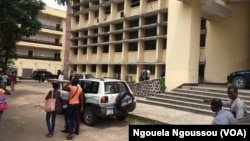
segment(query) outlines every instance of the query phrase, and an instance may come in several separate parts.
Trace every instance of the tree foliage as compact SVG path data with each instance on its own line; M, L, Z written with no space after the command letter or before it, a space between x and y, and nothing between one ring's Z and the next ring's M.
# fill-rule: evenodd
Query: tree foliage
M41 27L41 23L37 20L37 16L39 15L40 10L44 10L45 4L40 0L0 0L0 54L0 67L2 67L4 71L8 68L8 66L14 63L13 59L16 59L17 55L16 54L16 42L20 41L23 36L29 37L30 36L34 35L39 31Z

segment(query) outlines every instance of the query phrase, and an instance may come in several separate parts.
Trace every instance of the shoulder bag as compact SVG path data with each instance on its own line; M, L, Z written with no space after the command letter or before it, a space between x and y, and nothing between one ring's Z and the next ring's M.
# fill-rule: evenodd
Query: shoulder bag
M53 90L51 91L52 95L51 93L51 98L48 98L45 103L44 111L47 112L51 112L55 111L55 108L56 100L57 99L53 98Z

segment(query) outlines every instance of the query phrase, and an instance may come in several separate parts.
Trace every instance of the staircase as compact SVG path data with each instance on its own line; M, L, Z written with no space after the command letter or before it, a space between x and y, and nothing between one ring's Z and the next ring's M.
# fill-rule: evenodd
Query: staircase
M221 86L205 85L202 85L198 86L184 86L181 88L177 88L173 91L164 93L158 94L154 96L147 96L146 99L138 99L137 102L145 103L150 104L167 107L170 108L192 112L200 114L209 115L213 115L215 114L211 111L210 104L203 103L203 99L206 99L219 98L223 100L229 100L228 96L227 95L227 86ZM238 90L239 96L246 104L248 109L250 109L250 90L240 90L242 89ZM222 108L229 110L227 106Z

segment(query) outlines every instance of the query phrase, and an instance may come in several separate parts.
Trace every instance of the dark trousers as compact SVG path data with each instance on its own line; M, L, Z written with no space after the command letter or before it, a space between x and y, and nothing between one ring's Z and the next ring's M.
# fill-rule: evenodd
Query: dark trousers
M69 134L73 134L75 127L76 129L76 124L75 120L78 110L79 112L80 105L78 104L69 104L67 110L66 114L65 112L66 116L65 114L66 118L65 116L66 123L66 127L69 133Z

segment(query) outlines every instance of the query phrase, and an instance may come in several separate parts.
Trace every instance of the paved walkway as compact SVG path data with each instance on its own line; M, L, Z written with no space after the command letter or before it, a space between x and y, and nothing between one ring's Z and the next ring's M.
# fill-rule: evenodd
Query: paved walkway
M142 117L144 118L153 120L168 124L181 125L210 125L212 121L213 117L211 116L210 116L188 112L180 110L175 110L175 109L158 106L147 104L137 102L137 106L135 110L134 111L129 114L131 114L135 116ZM144 99L141 97L137 97L137 99Z

